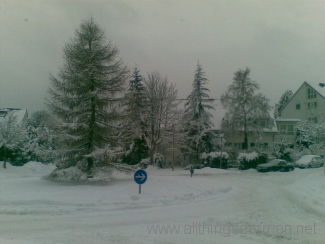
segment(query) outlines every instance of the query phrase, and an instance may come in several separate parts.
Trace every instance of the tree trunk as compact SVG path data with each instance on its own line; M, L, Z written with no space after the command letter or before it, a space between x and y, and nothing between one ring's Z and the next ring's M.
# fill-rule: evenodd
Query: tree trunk
M87 158L87 172L90 173L91 173L91 171L93 167L93 159L91 158Z
M150 164L153 165L154 161L153 163L154 153L155 148L153 147L154 148L150 149Z
M244 144L243 149L246 150L248 149L248 141L246 128L245 127L244 136Z
M248 149L248 145L247 130L246 118L245 116L244 131L244 142L243 149L246 150Z

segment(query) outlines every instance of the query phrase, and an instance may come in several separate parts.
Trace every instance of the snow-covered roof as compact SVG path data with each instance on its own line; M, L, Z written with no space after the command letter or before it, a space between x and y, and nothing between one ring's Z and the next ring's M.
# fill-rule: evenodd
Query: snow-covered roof
M299 122L302 120L298 119L286 118L277 117L279 118L276 118L276 122Z
M3 108L1 109L0 110L0 121L4 120L6 117L11 116L11 115L16 117L16 121L18 125L19 124L27 122L28 116L27 109L9 108Z

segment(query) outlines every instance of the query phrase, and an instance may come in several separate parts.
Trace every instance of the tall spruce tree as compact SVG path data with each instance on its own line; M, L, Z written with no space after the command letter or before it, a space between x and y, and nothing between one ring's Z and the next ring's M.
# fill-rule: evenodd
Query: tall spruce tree
M210 105L213 101L207 93L209 89L205 87L208 81L202 68L198 62L197 67L195 72L194 79L192 86L192 90L191 94L187 97L187 101L184 106L184 114L183 118L184 128L184 132L186 133L187 141L187 147L191 150L190 154L193 155L196 160L199 160L199 154L205 152L209 152L213 149L213 144L214 134L211 129L213 125L211 119L213 115L207 111L211 109L214 109L214 107Z
M254 93L259 89L259 85L254 81L249 78L250 70L248 67L244 70L240 70L235 73L232 84L228 88L226 92L221 97L221 103L226 111L225 116L222 122L222 130L226 133L233 133L244 132L244 138L243 149L248 149L248 132L254 132L258 135L262 134L264 128L257 123L260 121L264 121L267 128L271 126L271 120L269 112L271 108L269 101L264 95Z
M127 92L125 95L125 99L124 103L125 109L125 113L123 121L121 124L121 136L126 152L123 158L123 161L133 164L139 163L142 159L148 157L148 148L144 139L143 134L144 123L141 116L143 112L145 101L145 90L144 86L142 82L142 77L137 67L135 67L129 82L129 87Z
M49 91L50 97L47 101L47 104L52 113L62 122L61 127L64 138L62 142L62 154L61 168L67 168L72 166L76 166L84 172L91 173L94 167L101 165L107 165L108 159L115 151L111 148L116 146L116 130L115 123L119 116L117 106L120 101L117 97L124 89L127 73L127 69L123 65L121 60L117 60L118 49L109 42L107 42L103 31L91 17L90 19L82 22L82 23L75 33L75 37L64 47L64 64L56 77L50 76L51 83Z

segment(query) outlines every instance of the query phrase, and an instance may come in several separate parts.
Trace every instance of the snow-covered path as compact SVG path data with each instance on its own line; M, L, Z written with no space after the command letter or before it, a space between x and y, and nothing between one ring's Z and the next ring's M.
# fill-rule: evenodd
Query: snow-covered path
M133 176L119 175L111 184L104 186L68 184L52 182L41 179L41 176L50 171L51 167L31 162L23 167L18 168L10 167L6 170L0 168L0 243L151 243L293 243L302 243L325 244L325 176L322 169L302 170L298 169L288 173L275 172L262 174L252 170L246 171L213 169L207 168L195 171L193 178L190 177L189 172L182 169L169 170L171 169L158 170L153 167L147 168L148 180L142 187L142 193L138 195L138 187L133 180Z

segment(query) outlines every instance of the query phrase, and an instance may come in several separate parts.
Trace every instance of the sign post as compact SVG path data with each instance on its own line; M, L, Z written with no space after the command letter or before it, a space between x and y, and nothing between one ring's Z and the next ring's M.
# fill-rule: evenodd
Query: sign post
M135 181L139 186L139 194L141 194L141 185L145 183L147 179L147 174L145 170L139 169L141 170L137 170L134 175L134 179Z

